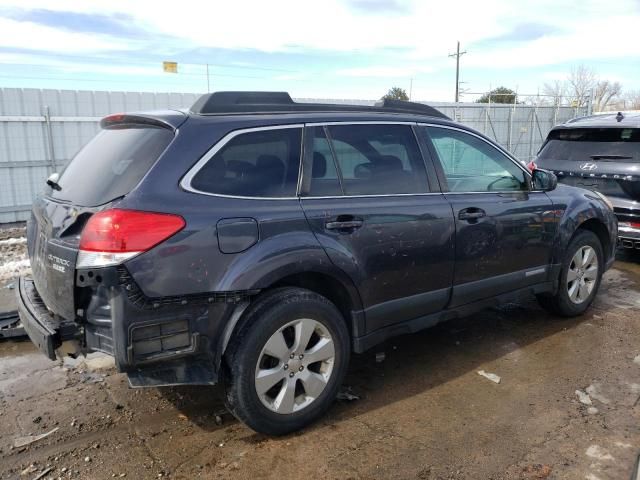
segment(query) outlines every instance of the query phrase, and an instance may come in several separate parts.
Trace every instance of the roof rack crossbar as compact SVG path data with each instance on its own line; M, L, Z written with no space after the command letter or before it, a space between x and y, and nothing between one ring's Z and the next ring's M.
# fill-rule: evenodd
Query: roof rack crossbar
M336 104L302 103L295 102L287 92L246 92L224 91L202 95L190 109L192 113L204 115L242 113L274 113L297 112L366 112L414 114L449 119L446 115L431 106L421 103L386 99L373 106L367 106L343 104Z

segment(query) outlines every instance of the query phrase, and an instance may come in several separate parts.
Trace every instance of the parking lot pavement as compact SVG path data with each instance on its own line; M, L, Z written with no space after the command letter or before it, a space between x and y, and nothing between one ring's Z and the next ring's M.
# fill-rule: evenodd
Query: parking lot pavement
M594 306L582 317L562 321L541 311L534 300L487 311L464 320L450 322L421 333L392 340L384 346L354 358L343 390L360 399L338 401L323 420L300 433L273 439L255 433L233 419L223 408L220 387L129 390L125 377L95 362L63 365L43 358L28 342L0 341L0 478L43 478L255 478L542 479L628 479L640 449L640 265L635 259L621 258L606 276ZM28 446L13 446L33 439L21 438L53 432ZM0 310L11 308L11 296L0 296ZM500 376L500 384L476 373L480 370Z

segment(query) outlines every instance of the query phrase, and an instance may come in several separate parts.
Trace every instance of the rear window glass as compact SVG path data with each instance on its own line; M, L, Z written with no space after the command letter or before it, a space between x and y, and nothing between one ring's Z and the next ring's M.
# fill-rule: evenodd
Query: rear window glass
M548 139L553 139L569 141L592 142L640 142L640 129L622 128L589 128L575 129L564 129L552 130L549 134Z
M233 138L220 149L198 172L191 181L191 187L202 192L237 196L260 197L291 197L296 195L301 151L301 128L283 128L243 133Z
M87 145L80 150L63 171L58 182L60 190L50 189L49 196L81 206L98 206L125 195L137 185L173 139L173 133L168 129L157 127L126 125L101 130Z
M591 160L630 161L640 161L640 129L622 128L574 128L553 130L549 133L547 141L539 153L539 158L546 159L585 161Z

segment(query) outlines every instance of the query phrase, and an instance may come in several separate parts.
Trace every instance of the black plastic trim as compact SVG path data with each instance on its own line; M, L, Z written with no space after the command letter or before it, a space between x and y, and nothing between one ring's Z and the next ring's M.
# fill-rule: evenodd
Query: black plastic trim
M362 353L372 347L390 338L400 335L413 333L433 326L441 322L466 316L486 308L499 305L503 303L516 300L526 295L543 293L553 291L554 286L552 282L544 282L524 288L486 299L454 308L450 308L445 310L389 326L375 331L367 335L354 338L354 351L357 353Z

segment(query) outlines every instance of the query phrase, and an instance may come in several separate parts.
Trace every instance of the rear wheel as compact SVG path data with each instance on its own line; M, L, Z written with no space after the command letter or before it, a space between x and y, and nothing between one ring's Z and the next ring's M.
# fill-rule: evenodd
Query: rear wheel
M246 313L225 354L226 372L224 380L227 406L236 417L258 432L273 435L285 434L299 429L314 421L324 413L334 400L347 368L350 350L349 334L342 316L335 306L325 298L313 292L297 288L283 288L271 292L258 300Z
M580 315L590 306L598 290L603 272L604 262L602 246L598 238L593 232L586 230L580 230L569 243L564 261L561 268L559 287L555 295L544 294L537 297L543 307L553 313L568 317Z

